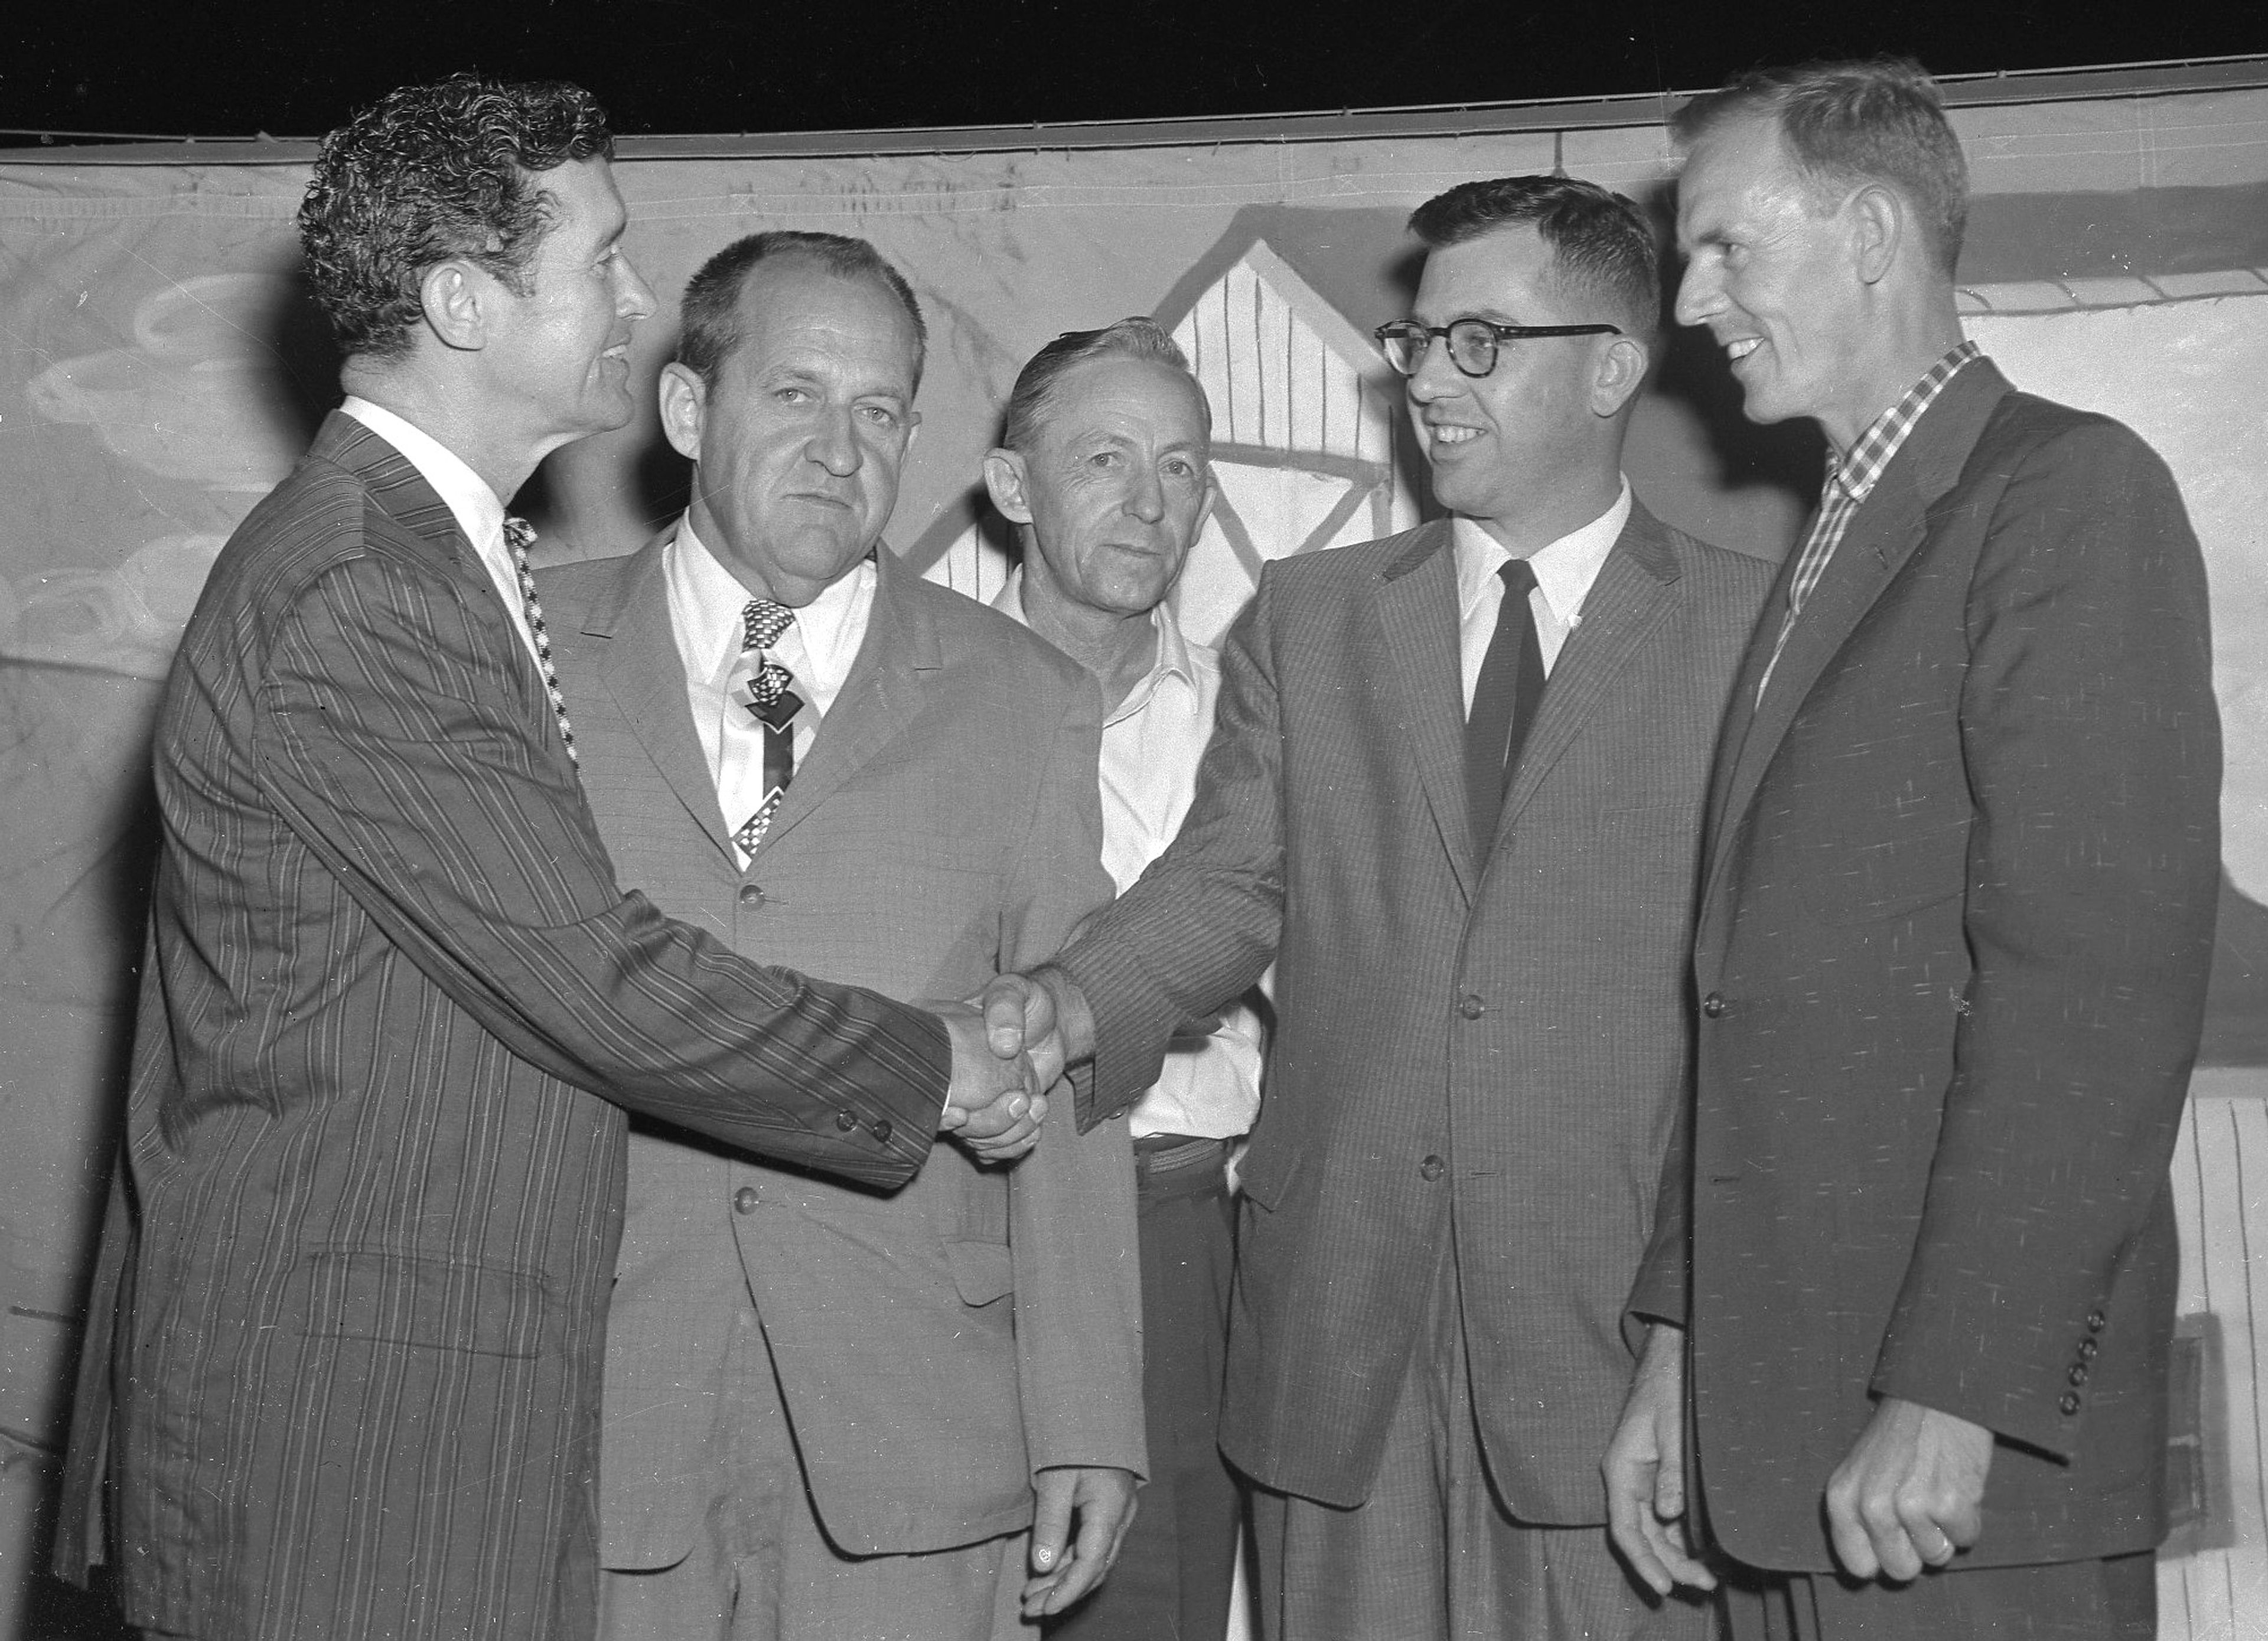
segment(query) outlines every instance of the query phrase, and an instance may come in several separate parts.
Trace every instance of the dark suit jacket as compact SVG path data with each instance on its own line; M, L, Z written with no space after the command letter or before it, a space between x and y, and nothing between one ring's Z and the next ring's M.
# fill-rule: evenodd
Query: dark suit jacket
M1515 1512L1528 1521L1596 1522L1604 1517L1598 1467L1632 1366L1618 1321L1651 1224L1653 1193L1689 1057L1683 982L1708 760L1733 672L1771 576L1770 566L1670 532L1638 506L1604 564L1552 673L1489 848L1468 836L1453 528L1444 520L1385 541L1271 563L1226 644L1216 730L1176 843L1064 959L1095 1009L1104 1105L1146 1085L1173 1027L1242 990L1275 956L1277 1024L1264 1106L1247 1158L1222 1438L1228 1455L1268 1486L1343 1505L1368 1495L1434 1267L1454 1221L1476 1409L1491 1467Z
M620 1228L625 1105L745 1147L887 1185L909 1177L927 1151L950 1066L940 1026L882 997L755 967L617 887L532 659L447 509L394 447L350 418L334 415L296 472L251 513L217 562L179 652L156 725L156 780L164 827L119 1190L106 1233L75 1417L61 1564L74 1575L99 1555L86 1531L108 1450L116 1574L131 1623L208 1637L557 1637L587 1634L593 1615L598 1387L606 1294Z
M1123 1123L1081 1136L1064 1111L1015 1167L979 1167L955 1146L938 1147L909 1187L882 1196L663 1134L633 1133L627 1226L609 1317L600 1491L602 1564L646 1570L681 1561L703 1527L703 1464L725 1383L726 1330L754 1298L810 1494L830 1540L850 1554L924 1553L1028 1526L1035 1468L1072 1464L1144 1469L1131 1158ZM736 949L912 997L968 997L1004 968L1027 968L1053 953L1073 922L1108 899L1095 778L1100 694L1082 670L1007 618L910 574L882 549L871 619L859 654L747 869L739 867L691 717L658 540L638 553L548 571L541 587L593 810L622 879Z
M2137 437L2115 423L2018 394L1984 361L1966 366L1917 426L1852 521L1756 707L1753 697L1785 598L1776 594L1735 694L1712 795L1711 849L1690 983L1702 1013L1690 1163L1668 1172L1660 1227L1633 1308L1688 1323L1694 1433L1708 1525L1734 1556L1770 1569L1829 1569L1821 1495L1881 1394L1958 1414L1999 1434L1974 1564L2080 1558L2148 1547L2161 1534L2166 1357L2177 1265L2166 1172L2199 1027L2217 887L2219 747L2201 559L2169 474Z

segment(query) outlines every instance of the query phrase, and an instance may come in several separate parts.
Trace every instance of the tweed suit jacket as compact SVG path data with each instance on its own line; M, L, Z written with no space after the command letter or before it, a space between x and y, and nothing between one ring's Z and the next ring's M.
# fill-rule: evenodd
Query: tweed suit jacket
M627 1225L609 1322L601 1495L602 1564L628 1570L672 1565L690 1549L706 1498L698 1477L723 1385L725 1329L754 1298L813 1501L830 1539L849 1554L917 1553L969 1543L1029 1525L1034 1469L1073 1464L1145 1469L1130 1149L1123 1122L1080 1135L1065 1102L1029 1156L1012 1168L978 1167L957 1146L939 1146L910 1186L880 1195L660 1133L633 1133ZM690 714L658 538L637 554L552 570L542 585L594 811L622 879L734 948L912 997L971 995L998 971L1035 964L1112 891L1099 859L1099 694L1086 673L1009 619L906 572L885 548L864 645L747 869L740 868Z
M118 1586L133 1624L206 1637L571 1637L589 1633L594 1609L598 1385L606 1297L620 1225L626 1105L744 1147L889 1186L920 1165L950 1071L942 1027L881 997L755 966L617 887L532 660L446 506L393 446L349 417L333 416L297 470L251 513L217 560L178 653L156 726L156 784L164 825L121 1172L102 1249L75 1417L59 1562L72 1575L101 1555L91 1526L107 1468Z
M1998 1435L1972 1565L2087 1558L2150 1547L2162 1534L2167 1351L2178 1269L2166 1171L2198 1039L2217 894L2219 746L2201 559L2170 475L2139 438L2116 423L2014 392L1987 361L1965 366L1915 428L1851 523L1757 705L1755 689L1785 598L1777 592L1735 694L1712 790L1710 855L1690 984L1699 1006L1697 1093L1633 1309L1687 1324L1693 1431L1708 1528L1735 1558L1770 1569L1824 1571L1834 1565L1820 1505L1826 1482L1885 1394L1977 1422Z
M1099 1095L1141 1078L1173 1027L1248 985L1275 956L1278 1024L1264 1104L1246 1160L1222 1431L1225 1452L1267 1486L1344 1506L1366 1497L1453 1214L1480 1436L1515 1514L1534 1522L1588 1523L1604 1519L1597 1467L1633 1366L1619 1329L1688 1058L1684 971L1707 762L1734 670L1772 573L1768 564L1683 537L1635 505L1555 666L1488 846L1467 835L1454 532L1446 520L1384 541L1272 563L1224 645L1221 703L1193 805L1174 846L1064 958L1097 1017Z

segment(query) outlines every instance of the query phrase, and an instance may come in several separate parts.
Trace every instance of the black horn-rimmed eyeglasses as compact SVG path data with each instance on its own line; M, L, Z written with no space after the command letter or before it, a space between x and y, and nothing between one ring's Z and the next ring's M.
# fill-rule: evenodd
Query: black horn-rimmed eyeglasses
M1603 322L1539 326L1504 324L1476 318L1464 318L1444 327L1427 327L1410 320L1393 321L1377 327L1373 335L1390 365L1399 373L1410 377L1419 370L1434 337L1446 341L1449 359L1459 372L1469 378L1487 378L1496 366L1500 343L1538 338L1624 334L1618 326Z

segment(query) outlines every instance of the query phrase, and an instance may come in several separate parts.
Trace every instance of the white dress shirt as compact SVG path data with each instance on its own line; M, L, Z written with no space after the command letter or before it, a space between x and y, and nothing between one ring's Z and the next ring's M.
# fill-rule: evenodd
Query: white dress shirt
M1198 762L1211 736L1220 679L1217 651L1187 640L1163 604L1152 613L1158 642L1152 668L1108 715L1101 736L1099 783L1103 823L1101 862L1122 894L1172 842L1193 798ZM1255 1011L1241 1001L1221 1012L1211 1031L1175 1037L1167 1052L1160 1078L1133 1107L1130 1119L1132 1137L1165 1134L1227 1139L1247 1133L1258 1113L1264 1030ZM1024 622L1020 568L992 602L994 607Z
M1581 607L1600 570L1626 524L1632 504L1631 492L1625 477L1615 503L1601 517L1536 550L1528 559L1537 582L1528 597L1547 679L1569 636L1580 623ZM1464 704L1469 715L1481 668L1495 631L1505 590L1498 571L1513 555L1479 524L1460 515L1453 519L1460 606L1460 642Z
M730 758L725 725L728 713L747 718L747 708L731 697L729 688L744 648L743 609L754 595L697 537L687 516L663 548L663 570L672 626L677 643L693 720L729 828L739 826L762 799L761 763ZM821 721L839 694L857 657L871 617L878 572L870 556L823 589L810 603L795 610L796 619L769 654L794 675L794 691L805 703L793 722L792 751L798 768L809 755Z
M357 396L348 395L340 408L393 445L436 490L488 572L532 660L538 657L514 559L504 539L504 505L487 483L458 455L394 412Z

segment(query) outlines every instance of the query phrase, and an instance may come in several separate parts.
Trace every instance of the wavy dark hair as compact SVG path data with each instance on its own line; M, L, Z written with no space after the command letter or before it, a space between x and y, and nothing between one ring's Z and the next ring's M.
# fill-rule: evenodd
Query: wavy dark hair
M602 110L586 91L566 82L495 83L463 73L437 83L399 88L323 138L298 217L306 276L342 350L350 356L398 357L409 351L422 313L419 282L428 269L452 258L473 261L525 295L526 269L550 221L550 199L537 177L563 163L611 157L614 143Z

